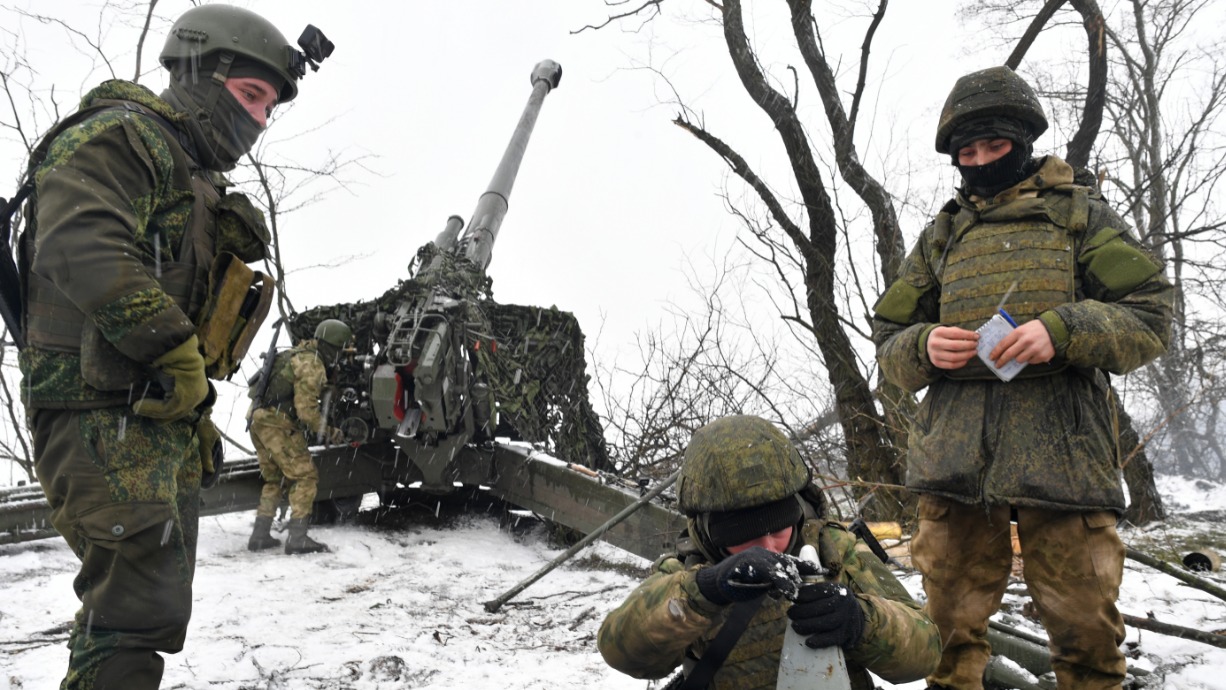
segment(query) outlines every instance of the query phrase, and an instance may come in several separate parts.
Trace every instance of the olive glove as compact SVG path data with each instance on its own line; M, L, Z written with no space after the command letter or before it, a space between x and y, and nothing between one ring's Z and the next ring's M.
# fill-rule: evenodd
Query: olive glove
M211 412L205 412L201 417L196 427L199 457L201 462L202 472L201 486L206 489L211 488L216 484L224 463L224 445L221 439L221 434L211 420Z
M180 419L188 415L209 395L210 389L205 373L204 359L200 353L196 335L192 335L188 340L157 358L153 363L162 375L166 397L162 399L143 397L132 404L132 408L136 414L156 419L168 421Z
M811 648L838 646L846 650L852 649L859 641L864 629L864 614L856 597L847 586L829 582L821 582L801 587L793 604L786 613L792 621L792 627L797 633L807 636L805 644Z
M793 558L756 546L728 557L716 564L698 570L696 577L699 592L712 603L723 605L738 601L752 600L771 590L790 596L795 594L799 577Z

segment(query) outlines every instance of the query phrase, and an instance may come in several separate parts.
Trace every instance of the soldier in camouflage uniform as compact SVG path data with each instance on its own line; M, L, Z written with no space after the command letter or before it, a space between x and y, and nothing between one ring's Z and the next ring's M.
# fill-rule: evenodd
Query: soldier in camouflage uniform
M308 442L344 443L344 435L339 429L327 426L322 402L330 373L334 371L344 348L352 338L352 331L345 323L335 319L325 319L316 327L314 340L305 341L291 349L277 354L261 399L252 400L250 435L255 446L264 483L248 550L257 551L279 546L281 541L271 536L270 528L282 494L283 484L287 484L291 514L284 552L288 554L327 552L329 547L308 537L308 524L317 490L319 475L308 449ZM253 398L262 386L254 385L249 389Z
M865 668L894 683L915 680L934 670L941 652L937 629L886 567L838 523L825 520L823 495L811 482L811 471L786 437L768 421L753 416L733 416L717 420L695 431L687 448L678 487L679 504L688 517L688 538L679 542L679 552L657 560L653 574L634 590L621 606L606 616L598 635L598 648L609 666L639 679L663 678L681 665L685 676L693 673L737 602L756 599L763 601L708 685L715 690L748 690L775 688L784 635L789 622L811 648L839 645L845 651L854 689L870 690L873 686ZM796 560L782 554L796 554L805 543L814 545L832 581L797 588Z
M906 486L920 494L918 531L910 547L928 596L927 610L941 629L945 650L931 687L979 689L989 654L987 620L999 608L1011 568L1010 520L1016 520L1030 593L1050 638L1053 665L1060 689L1120 689L1127 665L1119 648L1125 629L1115 603L1122 577L1124 550L1114 526L1124 505L1112 391L1106 374L1129 372L1163 353L1169 341L1173 292L1160 263L1138 244L1123 221L1102 200L1094 185L1057 157L1031 158L1032 143L1048 126L1031 86L1006 67L995 67L959 78L946 103L936 137L936 151L950 155L965 184L923 232L896 280L875 306L874 335L883 376L911 392L928 387L911 429ZM998 367L1012 360L1028 365L1010 382L1002 382L976 357L977 329L1003 306L1019 325L988 354Z
M52 522L82 562L73 586L81 604L69 640L70 660L62 688L149 690L159 687L163 666L161 653L181 651L190 617L202 473L215 474L218 436L207 415L214 394L207 378L225 378L239 361L271 302L271 283L245 265L264 258L268 236L261 213L241 194L227 193L224 176L254 144L275 104L292 100L297 91L289 55L295 52L276 28L252 12L214 4L187 11L173 26L159 60L171 73L171 85L160 97L134 83L110 80L86 94L77 113L66 118L43 140L31 161L33 183L20 250L27 346L20 352L21 392L33 441L36 473L52 508Z

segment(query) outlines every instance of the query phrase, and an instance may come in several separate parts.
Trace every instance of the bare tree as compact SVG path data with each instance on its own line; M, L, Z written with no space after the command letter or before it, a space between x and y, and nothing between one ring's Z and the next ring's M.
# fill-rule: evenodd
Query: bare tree
M865 221L841 215L844 207L857 207L869 220L881 281L888 285L896 276L904 251L894 198L862 163L856 147L856 128L869 78L873 39L887 9L888 0L879 0L865 18L859 57L846 69L843 57L827 53L811 0L791 0L787 3L795 45L822 103L828 135L821 137L803 126L798 113L801 73L788 64L789 79L767 71L746 34L740 0L707 3L720 24L730 57L744 91L770 119L787 156L799 202L788 200L725 139L717 135L685 104L674 122L711 148L757 197L771 223L744 223L761 248L758 258L779 268L779 282L803 297L802 309L780 308L781 316L810 336L824 364L846 442L848 476L891 486L901 484L901 461L915 404L914 397L882 384L874 396L868 382L872 365L855 357L858 317L869 311L864 296L877 291L860 285L861 277L838 267L838 247L865 241ZM1061 27L1078 28L1085 34L1086 53L1078 62L1086 76L1063 81L1067 84L1087 83L1086 88L1063 88L1058 124L1071 131L1066 157L1076 166L1086 166L1096 149L1108 101L1108 25L1095 0L1050 0L1016 3L989 0L968 4L968 10L1001 25L1024 29L1003 40L1016 42L1007 63L1019 65L1038 35ZM1132 452L1126 474L1141 520L1161 516L1161 506L1146 456ZM662 2L638 4L608 3L621 11L580 30L600 28L615 22L649 22L662 14ZM826 174L827 167L855 194L854 202L840 197ZM1136 444L1141 436L1126 423L1122 432ZM885 503L900 507L906 499L899 493ZM792 286L787 276L800 275L800 284ZM820 152L830 150L834 157L824 159ZM838 289L850 279L855 287Z
M752 233L763 257L775 267L784 284L797 275L794 304L782 310L782 317L811 341L824 368L846 447L846 476L889 488L902 485L901 442L890 432L905 425L891 426L879 408L866 372L872 367L860 356L851 336L867 309L863 295L875 291L851 288L860 295L851 301L844 291L848 276L839 267L840 244L856 231L849 229L841 212L842 203L828 184L823 159L798 111L799 71L789 66L797 96L790 98L778 89L776 77L764 70L747 35L740 0L711 3L735 70L745 92L771 122L790 163L791 184L800 198L796 203L784 197L734 148L686 109L673 121L716 153L756 196L770 222ZM834 152L832 167L857 196L857 204L869 214L883 281L894 278L905 251L892 198L879 181L861 164L854 141L873 37L888 4L883 0L869 20L861 49L859 68L849 105L844 103L809 0L788 0L790 26L809 76L821 99ZM878 491L872 514L885 518L901 517L907 501L905 492L890 488ZM649 3L619 16L642 18L659 11L659 3ZM910 398L897 392L887 398L891 411ZM861 312L848 311L854 301Z
M845 449L838 428L833 399L818 392L823 373L801 361L792 361L777 346L778 339L788 335L764 330L750 318L754 307L743 300L756 291L751 277L760 264L725 257L715 269L719 277L712 284L691 275L690 290L701 302L700 309L670 307L665 321L639 338L638 358L633 363L598 366L595 381L608 412L607 428L613 439L612 454L616 467L629 476L665 477L677 468L692 432L715 418L731 414L753 414L772 420L787 432L825 487L850 487L844 472Z

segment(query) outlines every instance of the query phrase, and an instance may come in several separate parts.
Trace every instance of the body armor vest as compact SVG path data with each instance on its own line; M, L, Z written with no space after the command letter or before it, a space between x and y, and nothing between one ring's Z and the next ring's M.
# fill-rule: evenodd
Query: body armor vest
M966 208L939 213L936 224L937 277L941 284L940 323L975 331L1002 307L1020 324L1033 319L1045 311L1076 301L1080 283L1077 260L1080 237L1088 223L1088 188L1070 185L1069 189L1032 198L1024 198L979 211ZM980 359L973 357L964 368L944 373L953 379L996 379ZM1025 378L1049 375L1064 368L1060 363L1030 364L1017 376Z
M51 143L63 131L104 110L120 108L152 118L163 131L176 165L190 170L194 200L187 227L171 261L145 257L141 260L168 296L196 325L209 378L228 378L238 366L269 309L274 293L272 277L252 270L230 252L215 252L219 209L242 205L224 201L241 195L222 195L207 174L188 154L173 123L137 103L119 100L99 100L92 106L64 119L47 135L32 156L31 171L44 159ZM98 329L53 283L29 271L37 225L37 194L32 194L25 208L26 230L21 237L21 275L24 280L26 335L29 344L51 351L80 353L85 382L100 390L120 390L149 379L149 367L126 357L102 336Z
M293 358L302 354L308 354L316 356L314 347L305 344L277 354L271 373L269 381L262 401L256 401L256 406L262 408L274 408L282 411L297 419L297 412L294 406L295 390L295 376L292 363ZM255 388L250 386L248 394L254 394Z

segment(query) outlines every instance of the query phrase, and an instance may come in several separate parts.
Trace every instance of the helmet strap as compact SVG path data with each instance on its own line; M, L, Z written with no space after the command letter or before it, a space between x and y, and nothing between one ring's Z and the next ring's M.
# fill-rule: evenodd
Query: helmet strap
M214 112L219 98L223 90L235 57L232 52L220 52L219 61L210 78L210 87L201 105L204 112L210 114Z

